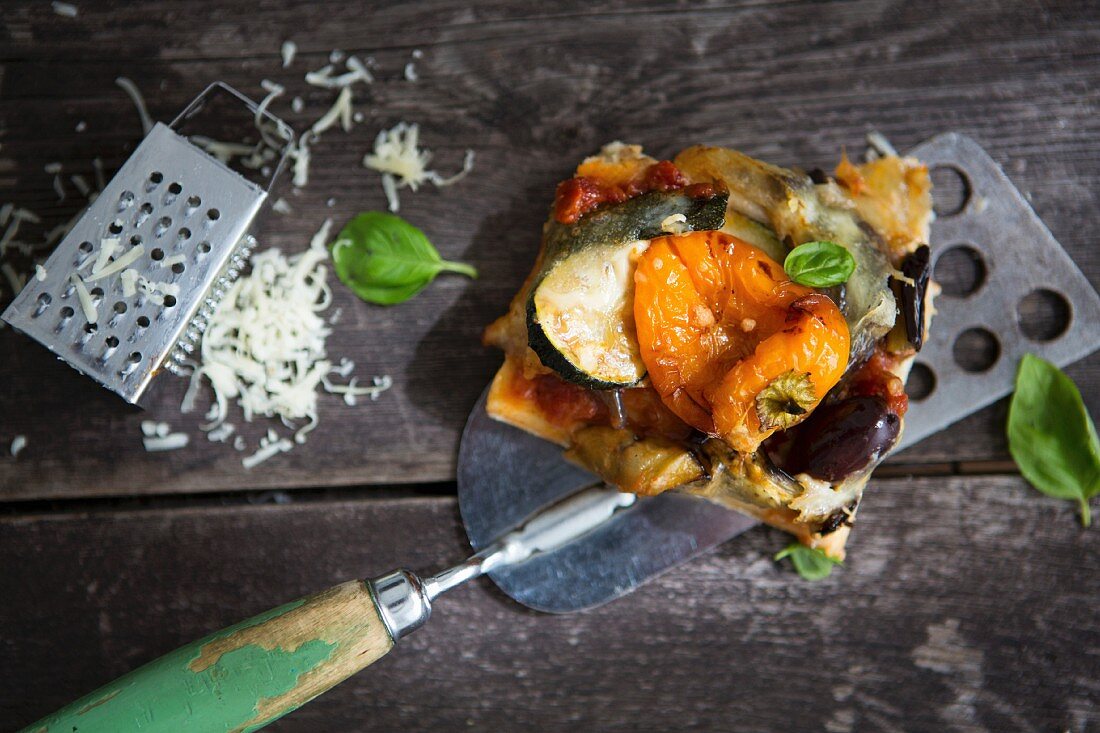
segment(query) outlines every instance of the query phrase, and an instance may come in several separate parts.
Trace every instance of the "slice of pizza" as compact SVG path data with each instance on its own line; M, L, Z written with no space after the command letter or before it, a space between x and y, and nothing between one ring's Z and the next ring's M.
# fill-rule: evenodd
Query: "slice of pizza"
M695 146L668 161L654 160L637 146L612 143L579 166L574 177L559 184L534 267L506 314L487 328L484 341L505 351L505 359L491 386L486 407L491 416L564 446L567 457L624 491L651 496L671 489L707 497L752 515L839 559L869 475L899 440L908 403L903 382L925 336L935 287L929 278L930 181L926 167L914 159L887 155L858 166L843 157L833 176L778 168L729 149ZM782 264L791 248L809 242L833 242L850 252L855 269L844 283L820 290L793 282Z

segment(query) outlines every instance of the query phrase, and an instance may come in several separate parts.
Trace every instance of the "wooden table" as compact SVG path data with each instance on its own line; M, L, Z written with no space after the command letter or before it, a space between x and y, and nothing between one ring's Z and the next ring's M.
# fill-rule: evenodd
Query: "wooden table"
M246 472L236 451L200 437L201 414L178 414L185 383L168 376L142 412L97 389L9 329L0 332L0 447L22 433L28 446L15 460L0 448L0 730L22 725L178 644L295 596L401 564L430 571L460 558L466 550L454 500L455 447L464 418L500 359L477 341L483 325L502 311L530 265L550 192L576 161L611 139L635 140L660 156L696 141L731 145L779 163L831 167L841 149L860 150L864 134L875 128L904 150L943 130L975 136L1000 163L1092 281L1100 282L1095 213L1100 203L1100 11L1092 3L632 3L412 2L386 8L346 2L78 2L77 18L56 16L47 2L8 1L0 15L0 197L35 210L50 227L78 210L74 190L59 204L46 163L92 178L92 158L116 168L142 136L137 114L113 79L128 75L143 90L153 117L167 120L210 81L221 78L258 98L262 78L288 85L273 109L301 130L326 111L335 94L305 85L302 74L323 65L334 48L376 59L377 81L355 93L364 120L349 133L329 131L315 147L309 187L279 190L295 213L266 216L258 234L267 246L300 251L321 222L385 206L378 176L359 165L376 132L401 120L417 122L441 172L457 169L467 147L476 151L475 173L453 188L403 193L401 214L425 230L445 256L475 263L481 279L443 278L411 303L388 309L369 306L337 287L343 318L329 342L332 355L353 358L359 375L392 374L396 386L377 401L350 407L323 397L320 426L306 445ZM1100 731L1100 539L1077 524L1072 505L1043 498L1015 475L1003 438L1003 401L892 459L872 485L844 567L825 582L808 583L769 559L786 541L777 531L757 529L623 600L589 613L551 618L521 609L484 581L440 602L435 619L380 664L273 726L273 730L579 730ZM146 455L139 422L152 417L194 435L188 449ZM1100 356L1070 367L1094 415L1100 413ZM298 59L283 70L278 51L285 38L298 42ZM269 425L237 423L253 444ZM419 81L403 78L417 48Z

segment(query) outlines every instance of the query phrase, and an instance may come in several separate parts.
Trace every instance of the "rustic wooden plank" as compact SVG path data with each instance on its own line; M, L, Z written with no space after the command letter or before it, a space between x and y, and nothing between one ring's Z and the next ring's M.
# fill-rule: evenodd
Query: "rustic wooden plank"
M1045 499L1012 476L879 481L867 496L845 565L825 581L809 583L769 559L787 540L774 530L756 529L602 609L568 616L541 615L514 604L485 582L441 598L429 625L402 642L389 657L273 727L285 731L406 730L578 730L1089 731L1100 725L1100 687L1096 685L1100 632L1089 610L1100 591L1100 533L1079 528L1071 504ZM453 499L439 498L10 517L0 520L0 598L0 689L0 729L23 725L133 667L199 635L283 601L350 578L379 574L399 565L430 571L460 558L465 547Z
M390 310L367 306L338 287L336 305L345 312L330 351L356 360L361 375L392 373L397 387L377 402L347 409L335 398L322 399L322 424L306 446L246 473L233 449L206 444L197 430L201 415L177 415L184 384L169 378L143 415L96 389L9 330L0 331L0 447L22 433L29 444L17 461L0 454L0 499L233 490L253 488L437 481L453 478L456 443L465 416L499 360L477 342L482 326L501 312L531 263L539 227L555 182L581 157L612 138L640 141L664 156L696 140L729 144L781 163L829 166L841 148L860 149L865 131L878 128L904 149L942 130L958 129L977 138L1006 169L1094 283L1100 282L1100 252L1087 225L1100 202L1100 101L1090 92L1100 86L1100 12L1095 4L938 3L933 8L881 2L701 5L559 3L539 10L522 3L414 2L387 8L269 0L260 6L203 0L184 5L160 0L139 4L85 2L75 21L54 16L46 2L8 2L0 34L0 189L11 199L45 213L50 225L72 213L72 201L58 205L42 166L65 160L67 173L90 174L93 156L117 166L139 138L138 118L112 79L126 73L144 89L154 116L168 119L211 79L222 78L257 96L262 77L287 84L290 93L274 107L300 128L319 117L333 95L305 86L301 74L322 64L333 47L377 57L380 80L359 96L367 120L349 134L332 133L316 146L311 185L296 196L282 188L297 214L267 217L259 232L266 245L300 249L326 215L342 221L360 210L384 206L378 178L357 165L378 130L402 119L419 122L442 170L455 169L468 146L478 152L475 174L454 188L405 195L402 214L426 230L446 256L469 259L482 271L478 282L444 278L411 303ZM1002 403L900 455L897 461L934 464L1006 459ZM137 423L145 417L164 419L196 436L192 446L175 454L145 455ZM1100 361L1095 356L1072 369L1093 412L1100 410ZM281 70L277 49L284 38L295 38L303 49L292 69ZM415 47L424 49L416 84L404 81L401 69ZM306 111L291 113L288 98L302 93ZM257 424L244 431L253 442L269 426Z

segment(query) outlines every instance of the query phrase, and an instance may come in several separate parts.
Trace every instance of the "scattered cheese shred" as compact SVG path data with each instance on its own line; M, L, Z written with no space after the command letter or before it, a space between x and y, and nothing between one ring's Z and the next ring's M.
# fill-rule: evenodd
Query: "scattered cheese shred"
M144 245L138 244L116 259L99 270L93 272L92 276L88 278L88 282L95 281L106 277L123 270L144 254Z
M289 67L296 55L297 51L297 44L290 40L288 40L283 42L281 47L282 67L285 68Z
M144 135L148 135L153 126L153 122L148 112L144 99L136 85L133 81L126 77L116 77L115 83L126 92L136 106L142 126Z
M419 125L401 122L389 130L382 130L376 138L372 152L364 157L363 166L382 173L382 185L392 212L398 212L400 204L397 189L407 187L415 192L424 182L430 182L438 187L452 185L467 175L473 169L474 155L473 150L467 150L461 172L447 178L428 168L433 155L430 151L419 148Z
M131 269L127 269L122 272L120 278L124 297L131 297L135 295L137 291L136 285L140 276L137 270Z
M687 220L686 216L682 213L678 213L667 216L663 219L660 224L661 231L672 234L682 234L689 229L686 224Z
M162 306L166 304L166 299L169 295L173 298L179 296L180 288L179 284L154 281L139 276L137 282L138 289L145 294L155 305Z
M147 452L158 452L181 449L189 444L189 436L184 433L171 433L161 436L144 437L143 440L144 447Z
M121 241L117 238L106 238L101 240L101 246L93 265L91 273L93 276L98 275L107 264L109 260L121 246Z
M312 86L328 89L342 89L347 88L358 82L369 84L373 83L374 78L364 63L355 56L349 56L345 62L347 72L333 76L334 64L339 62L340 58L330 55L330 63L319 69L309 72L305 76L305 81Z
M70 180L81 195L86 197L86 198L90 196L92 192L91 188L84 177L78 174L70 175Z
M103 163L99 157L93 158L93 167L98 190L102 191L106 186Z
M27 441L25 435L17 435L12 441L10 448L10 453L13 458L17 456L25 448Z
M294 186L299 188L308 185L308 175L311 156L309 145L309 140L304 133L300 139L297 146L289 152L293 160L293 176L292 181Z
M37 281L41 282L46 280L48 274L46 269L40 264L35 264L35 277Z
M71 274L70 280L74 286L82 309L86 319L89 324L93 324L97 323L98 315L95 304L83 280L76 274Z
M223 424L207 433L208 440L212 442L226 442L231 435L235 432L235 426L230 423L223 423Z
M76 18L78 14L78 8L74 5L70 3L54 0L51 4L54 13L59 16L70 18Z
M281 452L287 452L293 448L293 443L286 439L282 439L271 441L269 437L261 440L261 447L253 454L242 459L242 464L245 469L250 469Z
M319 135L332 127L339 120L345 131L350 130L351 104L352 93L350 87L344 87L340 92L335 102L328 112L315 122L311 128L312 135Z
M276 200L272 206L272 209L276 212L285 215L292 213L292 209L285 199L280 197L280 198Z

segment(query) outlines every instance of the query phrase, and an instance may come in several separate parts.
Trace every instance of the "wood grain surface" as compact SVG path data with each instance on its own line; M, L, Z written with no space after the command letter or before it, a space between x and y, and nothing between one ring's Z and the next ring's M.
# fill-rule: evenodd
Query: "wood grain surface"
M22 232L31 239L78 211L75 190L59 203L46 164L92 179L96 156L112 172L141 139L138 115L114 80L127 75L142 89L154 118L168 120L208 83L219 78L258 98L264 78L288 87L272 108L301 131L328 109L336 95L302 81L337 49L376 59L376 82L354 94L364 118L351 132L329 131L315 147L309 187L279 186L294 214L267 213L256 231L263 244L298 252L322 222L385 206L378 176L359 164L378 131L402 120L416 122L440 172L456 171L467 148L477 153L473 175L451 188L403 192L401 214L428 233L444 256L476 264L480 279L442 278L412 302L389 309L366 305L338 286L335 305L344 313L329 342L331 356L353 358L361 378L390 373L396 385L378 400L348 407L333 395L320 398L321 424L307 444L246 472L232 447L207 443L199 431L202 413L179 415L185 383L165 376L142 411L126 406L8 328L0 334L0 731L26 725L130 669L219 628L330 585L404 566L428 572L460 560L468 549L452 495L457 443L463 421L500 359L479 345L480 330L502 311L529 268L555 182L610 139L635 140L662 157L694 142L723 143L781 164L830 168L842 149L859 152L867 131L880 130L903 151L946 129L972 135L997 160L1094 284L1100 284L1100 253L1093 230L1100 199L1100 7L1092 2L905 2L901 0L551 3L430 1L400 3L191 0L77 1L77 18L58 17L47 0L6 0L0 7L0 198L36 210L45 221ZM1079 527L1070 504L1042 498L1012 474L1003 435L1004 401L891 459L872 483L843 568L812 584L770 559L788 540L773 529L756 529L604 608L566 617L523 610L484 580L438 601L433 620L373 667L271 727L283 731L429 730L646 731L1100 731L1099 534ZM151 417L193 436L187 449L152 455L142 449L140 422ZM1100 355L1069 368L1093 414L1100 414ZM287 38L298 42L298 59L283 70L278 49ZM236 421L252 445L273 425ZM17 459L6 448L17 434L28 440ZM403 77L416 48L418 82ZM12 296L0 278L0 307Z
M1100 634L1093 609L1100 590L1100 533L1079 528L1070 504L1044 499L1016 478L878 480L872 487L849 546L849 560L824 581L810 583L770 559L787 538L774 530L756 529L602 608L574 615L548 616L524 610L484 580L439 599L430 624L398 644L388 657L270 728L279 731L601 730L870 731L1096 731L1100 725ZM459 560L467 549L452 498L301 503L296 505L29 516L0 520L0 599L0 690L0 730L26 724L145 661L248 615L350 578L378 575L400 565L429 572Z
M636 141L664 156L693 141L727 144L779 163L829 167L842 149L860 150L867 130L880 130L902 150L946 129L973 135L999 161L1095 285L1100 279L1100 255L1091 226L1100 193L1099 10L1095 3L932 2L560 3L539 7L519 2L460 3L436 0L388 5L338 2L80 2L76 19L60 18L45 1L7 1L0 24L0 197L39 211L49 227L75 212L74 191L59 204L43 165L63 161L65 173L90 176L96 155L114 170L141 137L137 114L113 79L129 75L144 92L154 118L169 119L212 79L223 79L258 98L264 77L288 86L273 109L301 130L326 111L335 94L305 85L302 74L325 64L332 48L376 58L378 81L355 94L365 120L349 133L331 131L315 147L310 186L299 192L281 188L295 214L265 216L258 233L263 244L299 251L326 216L342 222L359 211L385 205L377 175L358 164L378 131L400 120L417 122L441 172L456 170L467 147L477 154L475 173L453 188L404 194L401 213L426 231L445 256L469 260L482 271L478 281L444 277L409 304L387 309L362 304L341 287L335 293L343 317L329 343L332 356L354 358L359 375L392 374L396 387L377 401L347 408L334 395L321 398L321 425L307 444L247 472L234 449L205 442L198 429L202 414L179 415L184 382L166 376L142 413L90 384L9 328L0 332L0 447L25 434L28 446L15 461L0 448L0 500L19 500L446 481L453 478L457 439L465 417L500 358L479 345L479 331L503 309L529 267L553 186L582 157L612 139ZM1003 402L894 459L903 463L952 468L1002 466L1006 460ZM139 422L151 416L192 434L192 445L176 453L148 455L142 448ZM1094 412L1100 409L1100 360L1095 356L1071 368ZM298 59L282 70L279 46L288 37L299 43ZM415 84L402 75L414 49L423 50ZM261 421L242 429L252 443L271 426ZM295 94L306 102L300 115L288 107Z

